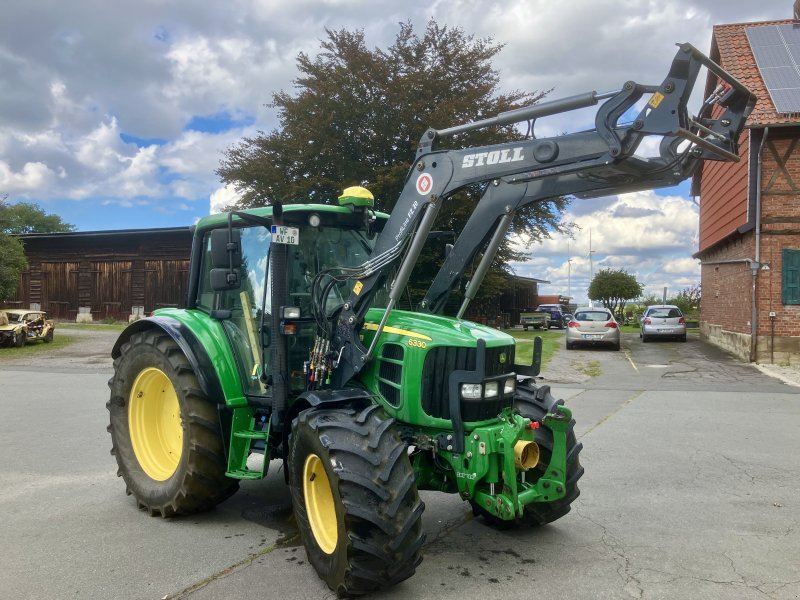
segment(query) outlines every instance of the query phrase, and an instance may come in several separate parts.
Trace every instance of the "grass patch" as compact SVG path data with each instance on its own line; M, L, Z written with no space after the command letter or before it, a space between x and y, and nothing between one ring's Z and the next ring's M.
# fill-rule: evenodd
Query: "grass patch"
M577 367L577 370L592 378L597 377L601 374L601 369L599 361L595 360L590 360L587 364Z
M66 347L73 343L76 339L72 336L59 334L57 329L54 335L53 341L49 343L45 343L42 341L34 341L28 342L23 348L9 347L5 346L0 348L0 362L7 358L12 359L28 356L32 356L43 355L55 349Z
M516 353L516 362L520 364L530 364L532 359L533 347L533 341L536 336L541 336L543 340L542 353L542 371L561 345L564 337L564 330L549 330L545 331L541 330L528 331L509 329L503 331L512 336L517 340Z
M127 325L127 323L119 322L113 323L58 323L57 326L56 333L60 329L65 330L110 331L122 331Z

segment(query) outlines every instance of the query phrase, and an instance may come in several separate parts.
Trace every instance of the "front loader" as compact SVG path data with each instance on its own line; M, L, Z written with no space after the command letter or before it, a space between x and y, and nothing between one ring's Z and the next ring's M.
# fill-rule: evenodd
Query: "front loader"
M425 132L402 192L390 216L373 210L371 195L362 188L348 188L339 205L283 204L203 218L195 227L186 309L164 309L127 327L115 345L109 409L112 449L128 491L149 514L171 517L209 509L236 492L240 480L264 478L271 460L282 460L299 530L311 565L339 596L365 594L410 578L420 562L424 537L419 489L459 494L486 522L503 527L540 526L565 516L579 493L577 483L583 472L571 412L536 380L542 345L536 343L532 364L517 364L513 337L462 318L516 212L528 204L561 195L587 197L673 185L691 175L704 160L738 160L738 139L756 99L745 87L687 43L682 44L663 83L651 86L628 82L618 91L600 94L594 92L514 110L483 121ZM483 186L483 195L417 312L395 309L443 202L470 184ZM440 141L474 129L522 122L599 104L594 130L476 148L438 149ZM685 108L702 65L714 73L721 82L694 119ZM456 316L443 316L447 296L478 252L483 254ZM658 154L649 158L635 155L646 138L660 139Z

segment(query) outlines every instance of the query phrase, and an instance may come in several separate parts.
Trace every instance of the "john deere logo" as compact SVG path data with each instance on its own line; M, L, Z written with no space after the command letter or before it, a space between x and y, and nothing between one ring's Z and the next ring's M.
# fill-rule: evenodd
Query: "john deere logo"
M501 353L499 356L499 360L500 364L505 364L507 360L507 357L505 353Z

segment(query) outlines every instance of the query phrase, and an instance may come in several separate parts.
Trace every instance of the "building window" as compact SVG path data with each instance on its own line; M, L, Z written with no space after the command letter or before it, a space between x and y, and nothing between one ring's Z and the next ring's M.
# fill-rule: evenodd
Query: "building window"
M794 249L782 249L782 304L800 304L800 250Z

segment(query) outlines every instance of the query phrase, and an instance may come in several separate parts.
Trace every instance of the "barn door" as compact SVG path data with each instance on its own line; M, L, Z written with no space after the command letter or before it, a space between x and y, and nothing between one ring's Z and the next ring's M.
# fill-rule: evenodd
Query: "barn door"
M101 320L107 319L126 320L131 311L131 275L132 261L98 261L92 263L93 286L92 303L92 315Z
M79 262L41 262L41 309L47 312L50 318L61 319L71 318L70 310L76 315L78 307L78 282L76 274L79 267Z

